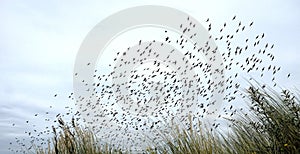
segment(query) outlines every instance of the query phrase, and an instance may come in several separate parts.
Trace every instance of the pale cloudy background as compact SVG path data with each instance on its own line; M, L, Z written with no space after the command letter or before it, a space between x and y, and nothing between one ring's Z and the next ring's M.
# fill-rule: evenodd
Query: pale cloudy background
M278 65L281 65L284 73L292 72L292 79L278 84L290 87L300 87L300 57L299 53L300 45L300 2L296 0L292 1L259 0L245 1L241 2L240 0L213 1L188 0L184 1L178 0L173 0L167 1L157 0L147 1L143 0L103 1L85 1L84 3L79 1L34 1L0 0L0 7L0 124L0 153L8 153L7 149L10 141L14 141L14 137L22 137L28 126L34 124L38 125L44 123L43 117L34 117L34 113L43 113L49 110L50 104L54 108L49 112L54 115L63 110L64 106L69 105L66 98L72 90L72 75L73 67L76 55L81 43L88 32L99 22L106 17L118 11L130 7L149 4L169 6L186 12L202 22L208 17L212 20L213 24L220 25L225 21L230 20L235 14L240 20L248 22L254 21L254 27L253 36L263 32L265 33L268 41L275 43L274 54L277 58ZM52 97L56 93L65 95L57 98ZM30 124L26 124L25 120L30 120ZM13 128L12 123L16 124Z

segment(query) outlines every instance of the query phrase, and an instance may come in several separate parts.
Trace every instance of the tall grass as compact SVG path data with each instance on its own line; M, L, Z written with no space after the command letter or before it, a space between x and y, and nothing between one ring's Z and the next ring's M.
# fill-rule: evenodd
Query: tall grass
M257 154L296 153L300 153L300 98L299 91L296 95L287 90L283 90L280 94L270 89L268 90L261 88L256 88L252 86L247 90L250 112L239 114L238 118L229 121L232 126L232 130L226 134L219 132L210 131L205 127L199 126L200 130L196 130L192 126L188 129L184 129L176 125L172 126L172 131L168 135L162 133L163 142L150 149L145 149L145 153L167 153L180 154L178 153L191 154L199 153L208 154L226 153L249 154ZM56 154L60 153L69 154L88 154L111 153L122 153L122 151L111 147L107 144L100 144L93 132L85 128L78 126L74 120L68 125L59 117L59 128L53 128L53 137L46 149L36 148L36 153L43 154ZM148 146L153 147L153 145Z
M248 115L241 114L233 125L233 132L229 138L224 138L227 147L231 146L231 150L228 152L237 153L276 153L300 153L300 107L299 92L297 96L293 94L288 90L284 90L279 94L272 90L271 89L267 90L260 88L256 88L253 86L248 89L247 93L249 94L250 102L250 111Z
M221 142L219 137L211 131L209 131L208 127L204 126L201 125L201 122L198 122L198 127L193 127L191 118L189 118L190 125L187 129L183 129L177 125L172 126L171 132L168 134L162 134L160 135L164 138L164 142L161 144L162 146L157 147L157 153L184 153L189 154L202 153L206 154L207 153L221 153L225 150L224 149Z
M66 124L60 116L58 119L59 126L60 127L56 128L52 126L53 135L52 141L48 141L48 147L44 148L38 147L40 148L35 148L35 152L38 154L102 154L123 153L119 150L113 148L107 144L101 144L99 139L97 139L97 138L93 132L87 128L82 127L78 126L78 125L74 118L72 118L71 124Z

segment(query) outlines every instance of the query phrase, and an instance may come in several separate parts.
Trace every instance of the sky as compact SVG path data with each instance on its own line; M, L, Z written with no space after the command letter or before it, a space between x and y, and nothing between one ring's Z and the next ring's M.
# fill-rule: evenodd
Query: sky
M276 63L282 67L284 73L292 73L291 80L287 81L283 80L280 84L286 87L300 88L300 63L299 59L300 39L300 2L296 0L283 1L275 0L265 0L241 1L237 0L219 1L214 0L210 1L192 0L183 1L177 0L168 1L156 0L149 1L143 0L128 0L118 1L114 0L108 1L61 1L57 0L51 1L41 1L1 0L0 5L0 114L0 153L9 153L7 150L10 141L13 141L15 137L22 137L29 126L25 121L30 119L30 124L34 124L38 125L44 122L43 119L34 117L34 113L43 113L49 110L49 106L53 106L50 112L50 117L64 111L64 106L68 105L74 106L73 102L67 100L67 96L73 89L73 72L76 55L82 42L89 31L99 22L110 15L121 10L135 6L146 5L161 5L175 8L191 15L199 21L204 22L209 17L212 23L216 25L221 25L225 21L229 20L235 15L242 21L249 22L254 21L254 27L250 34L254 36L260 33L265 32L268 42L273 42L275 45L273 52L276 58ZM53 98L53 94L61 94L57 98ZM14 127L11 126L15 123Z

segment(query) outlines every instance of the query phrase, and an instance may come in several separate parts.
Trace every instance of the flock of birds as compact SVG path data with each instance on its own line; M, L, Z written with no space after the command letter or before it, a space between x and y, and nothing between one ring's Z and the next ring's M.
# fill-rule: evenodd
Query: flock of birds
M206 41L205 46L198 46L197 42L189 46L191 38L195 37L197 33L191 33L192 29L196 29L197 25L188 17L184 23L179 26L182 31L179 38L172 38L167 30L162 31L165 36L162 41L158 40L148 41L138 41L136 46L130 47L123 52L117 52L113 62L108 67L114 71L105 74L100 70L94 72L94 83L91 88L85 89L95 98L96 102L91 102L87 96L76 96L72 93L67 97L76 101L77 110L75 113L73 108L66 106L68 110L65 114L57 114L56 118L63 116L75 116L76 121L83 121L91 127L101 139L107 139L108 142L123 146L124 140L130 147L140 147L147 141L144 135L152 134L151 140L159 142L159 130L168 132L167 127L171 121L179 121L185 128L189 129L190 125L189 117L194 125L194 121L203 121L206 116L215 114L216 118L229 117L233 116L244 108L234 103L236 99L246 97L242 90L247 87L241 84L241 77L250 77L249 82L255 75L269 81L276 87L276 74L282 69L274 63L275 57L271 51L275 45L264 42L265 34L259 34L253 38L237 39L239 35L253 26L253 22L245 24L237 20L235 15L230 22L226 22L218 29L213 27L208 18L205 22L208 26L207 31L218 31L218 37L210 35L208 39L224 45L213 50ZM48 126L42 132L35 129L25 132L30 138L29 142L41 146L46 146L48 141L44 136L52 133L52 127ZM213 95L222 94L221 101L224 105L218 111L211 111L211 106L217 105L219 100ZM216 54L221 54L222 61L216 70L213 66ZM16 138L16 142L11 142L12 145L16 144L26 148L25 139ZM161 53L160 48L172 46L177 46L166 53ZM212 130L221 126L216 119L212 124ZM217 80L212 77L217 73L221 78ZM234 32L226 30L230 27L235 28ZM46 118L45 121L53 122L53 118ZM212 55L206 59L200 58L209 54ZM80 77L79 73L75 72L74 77ZM11 148L15 152L25 152ZM88 85L83 79L81 84ZM25 123L32 125L27 119ZM35 117L43 115L36 113ZM60 97L56 93L53 97ZM89 62L86 67L91 67ZM261 85L263 89L267 85ZM55 123L60 122L54 119ZM180 53L176 50L180 48ZM45 114L49 114L48 110Z

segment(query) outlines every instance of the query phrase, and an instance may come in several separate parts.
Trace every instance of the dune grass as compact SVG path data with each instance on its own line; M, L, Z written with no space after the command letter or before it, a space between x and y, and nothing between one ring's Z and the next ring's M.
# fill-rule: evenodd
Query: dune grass
M53 136L52 140L48 142L48 147L44 148L38 147L40 148L35 148L35 153L40 154L95 154L103 154L122 153L121 151L113 148L107 144L100 144L100 142L92 131L87 128L81 127L76 123L74 118L72 118L71 124L66 124L60 116L58 119L59 126L60 127L56 128L52 125Z
M299 94L294 96L289 90L284 90L279 94L272 90L266 90L259 88L252 87L248 89L247 93L249 94L250 102L250 112L246 115L241 115L235 121L232 128L233 130L229 137L224 138L229 153L277 153L300 153L300 100Z
M220 132L208 131L208 129L195 130L191 127L187 130L174 125L171 133L167 135L161 134L164 141L158 145L153 149L145 149L145 153L153 153L193 154L197 153L210 154L224 153L263 154L289 153L293 154L300 153L300 98L299 91L296 95L287 90L283 90L280 94L270 89L268 90L251 86L247 91L250 110L247 114L243 113L239 114L238 118L229 121L232 125L232 130L225 135ZM91 154L114 153L123 153L125 152L112 147L107 144L100 144L93 132L88 129L81 127L72 119L71 123L67 124L59 117L59 128L53 128L53 138L49 143L47 148L36 148L34 153L43 154Z

